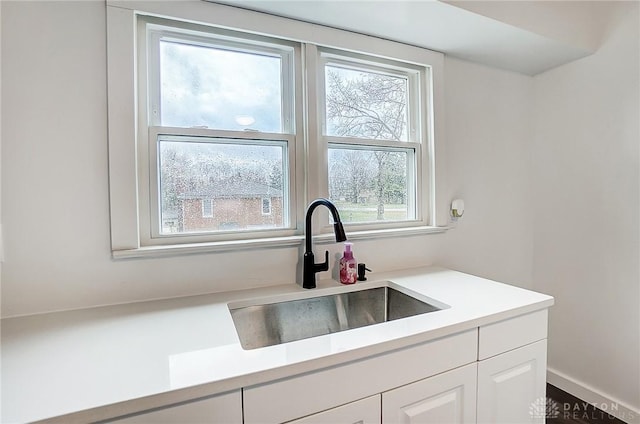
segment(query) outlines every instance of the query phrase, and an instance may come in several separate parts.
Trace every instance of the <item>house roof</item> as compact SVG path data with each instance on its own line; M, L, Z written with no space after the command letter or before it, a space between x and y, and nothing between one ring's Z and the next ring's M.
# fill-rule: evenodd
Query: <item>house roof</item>
M205 198L245 198L268 197L282 197L282 190L269 186L266 184L255 182L237 181L229 181L218 184L212 184L195 191L185 193L180 197L184 199Z

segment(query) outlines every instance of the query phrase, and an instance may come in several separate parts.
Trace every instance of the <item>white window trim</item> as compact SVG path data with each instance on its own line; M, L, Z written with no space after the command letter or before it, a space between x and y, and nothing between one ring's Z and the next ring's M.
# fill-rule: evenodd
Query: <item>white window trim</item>
M201 204L202 210L202 218L213 218L214 216L214 204L213 199L207 198L203 198L202 200L201 198L202 206ZM205 205L208 204L208 207L210 211L208 214L205 210Z
M426 82L430 79L430 68L423 65L412 69L406 64L399 64L397 59L386 60L373 64L360 54L332 50L324 48L315 49L319 54L319 70L323 70L326 65L333 63L349 66L356 64L363 64L354 69L370 69L409 78L408 104L411 108L408 115L407 136L407 141L367 139L325 135L327 123L325 119L326 97L326 89L324 81L319 84L318 97L313 103L317 104L321 122L319 140L322 149L326 150L330 145L346 147L351 146L363 146L400 151L405 150L413 150L412 162L407 164L407 172L415 177L407 180L408 185L407 190L410 194L407 208L415 210L415 216L407 220L395 221L385 221L384 225L385 229L396 229L414 226L428 226L429 222L429 197L424 195L429 184L425 179L429 174L423 170L423 164L427 165L422 156L423 147L429 144L430 140L423 123L427 119L419 119L420 114L424 109L429 110L426 106L429 97L429 93ZM374 222L348 223L351 231L374 231L380 229L380 224ZM321 181L328 183L327 164L321 170L322 176ZM331 226L325 225L323 229L328 232ZM324 74L318 76L319 80L324 80ZM416 127L416 122L422 125Z
M158 136L163 135L189 136L213 139L243 139L243 143L256 145L255 139L286 145L287 156L283 157L283 165L289 175L295 171L288 165L300 160L296 155L303 138L302 126L297 126L291 118L302 114L302 109L294 111L292 105L301 103L299 98L297 102L290 87L295 86L295 92L302 92L301 63L296 63L295 56L301 56L295 43L283 42L274 46L272 40L256 36L246 36L247 42L238 42L234 38L245 36L232 31L218 30L211 34L204 33L207 29L190 23L167 21L145 16L137 21L138 49L138 63L144 64L150 61L158 67L159 61L158 43L162 37L178 38L205 44L223 45L260 51L280 56L283 63L282 70L283 88L282 133L224 130L205 128L178 128L155 126L160 124L159 111L159 82L139 69L137 73L140 97L138 101L138 131L137 140L139 161L149 165L138 170L139 221L140 246L166 245L168 239L177 244L246 239L284 237L296 234L296 215L300 206L297 200L303 197L303 184L294 179L284 179L284 189L287 193L283 214L285 226L281 228L247 231L217 231L213 234L204 232L188 232L164 234L159 230L159 188L157 179L158 169ZM151 113L148 109L149 102L156 113Z
M163 127L161 131L159 127L150 127L148 140L145 133L140 137L149 149L140 146L139 152L149 158L157 158L157 143L153 142L149 143L149 140L156 140L159 135L197 136L206 136L220 138L245 137L246 144L263 144L251 141L259 134L259 138L263 141L270 141L274 144L287 145L287 156L283 158L284 167L288 167L289 162L293 162L297 150L295 136L289 134L261 133L248 132L241 134L234 132L193 128L175 128ZM161 234L158 229L159 214L151 215L149 204L159 204L157 181L149 176L157 174L157 160L148 160L149 167L139 172L141 183L139 187L140 199L145 199L149 196L150 203L140 205L142 211L140 219L141 228L150 228L150 235L141 234L141 244L146 246L167 244L165 239L170 238L181 243L189 243L208 242L208 235L201 233L192 234L187 232L176 234ZM295 228L280 228L275 230L251 231L242 232L240 231L218 232L217 237L220 241L257 238L262 237L271 238L295 235ZM294 217L297 209L295 199L302 197L298 192L302 187L294 182L290 184L285 183L284 185L289 194L289 198L292 205L291 210ZM285 222L290 218L286 215L290 212L285 206L284 215ZM291 218L292 222L289 227L295 227L295 219ZM144 218L149 217L150 223ZM150 180L150 184L145 183Z
M431 80L424 83L431 94L427 100L423 131L429 130L428 143L422 146L420 153L427 164L426 175L422 175L423 190L429 193L426 212L429 217L427 225L392 229L347 232L351 239L421 234L444 231L448 221L448 204L445 191L445 171L443 74L444 54L377 38L371 43L372 37L298 21L208 2L149 2L142 0L107 0L108 103L109 125L109 168L112 252L114 257L160 256L168 254L240 249L248 247L298 245L304 237L299 234L272 238L191 244L154 246L143 246L140 241L139 203L138 198L137 115L136 44L136 15L167 16L181 20L230 28L291 40L316 44L324 47L356 52L429 67ZM307 200L319 197L327 191L326 183L307 185L308 181L319 181L321 163L307 163L307 175L303 166L296 166L292 181L304 183ZM307 149L320 149L317 140L318 134L307 134ZM317 127L318 112L309 110L306 117L307 124ZM300 148L295 152L297 164L303 164L306 159L304 149ZM296 116L296 129L305 128L302 116ZM299 207L305 208L305 200L299 197L294 200ZM312 79L318 76L308 72L305 78Z

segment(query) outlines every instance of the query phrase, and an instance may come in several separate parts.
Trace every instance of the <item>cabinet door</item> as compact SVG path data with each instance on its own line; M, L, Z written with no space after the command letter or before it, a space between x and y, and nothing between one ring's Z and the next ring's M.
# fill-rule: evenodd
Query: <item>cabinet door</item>
M197 423L242 424L242 403L240 390L229 393L215 396L207 399L190 402L153 411L144 413L122 419L117 419L109 422L120 424L138 423L143 424L161 424L178 423L182 424Z
M376 395L344 405L306 417L297 420L291 421L287 424L325 424L329 423L336 424L380 424L380 410L381 406L380 395Z
M382 394L383 424L400 423L406 424L427 423L435 424L472 423L476 421L476 390L477 364L473 363L387 392Z
M478 369L478 423L499 424L544 423L546 402L545 396L546 390L546 340L542 340L535 343L513 350L479 362Z
M475 329L416 345L309 373L298 375L273 382L248 387L243 390L244 424L273 424L285 422L307 416L377 394L469 363L477 359L477 330Z

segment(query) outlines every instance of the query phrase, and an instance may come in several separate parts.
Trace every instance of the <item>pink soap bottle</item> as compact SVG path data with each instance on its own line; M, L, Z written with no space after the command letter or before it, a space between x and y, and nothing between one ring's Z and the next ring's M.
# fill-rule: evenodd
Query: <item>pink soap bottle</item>
M353 255L352 249L353 243L349 242L344 242L345 248L343 256L340 260L340 282L343 284L354 284L357 279L357 263Z

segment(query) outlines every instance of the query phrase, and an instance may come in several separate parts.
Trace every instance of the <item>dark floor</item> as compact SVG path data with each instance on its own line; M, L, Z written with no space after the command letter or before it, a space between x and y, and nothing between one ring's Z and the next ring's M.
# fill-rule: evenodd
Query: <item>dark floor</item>
M560 389L547 383L547 398L551 399L553 403L548 407L548 416L545 423L552 424L564 424L568 423L579 424L627 424L622 421L590 405L586 405L583 401Z

